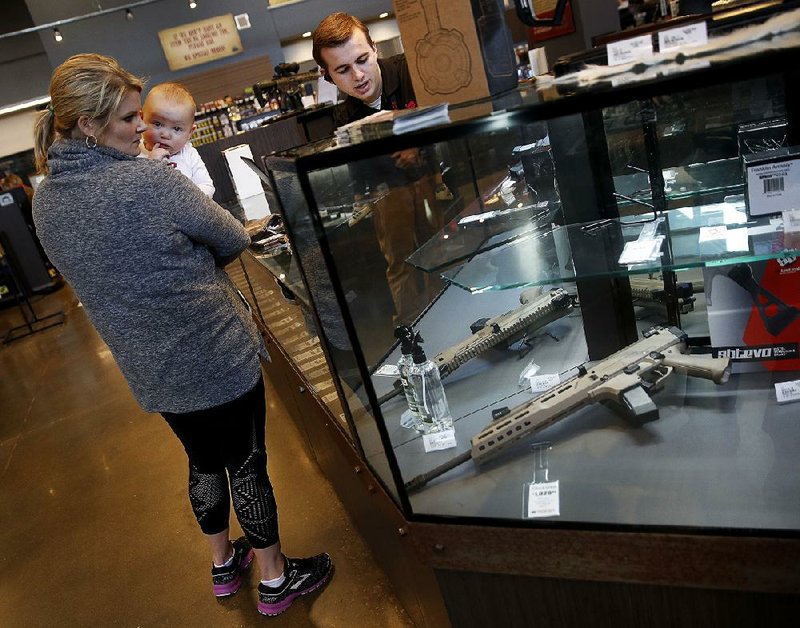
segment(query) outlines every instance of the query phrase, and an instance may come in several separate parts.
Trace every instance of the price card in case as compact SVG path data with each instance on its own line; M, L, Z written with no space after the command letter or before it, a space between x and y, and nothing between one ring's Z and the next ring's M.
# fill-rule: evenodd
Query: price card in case
M611 66L627 63L645 58L649 58L653 56L653 47L651 35L645 35L607 44L608 65Z
M546 391L560 383L560 377L558 373L549 374L535 375L528 378L530 383L532 392L536 394Z
M452 429L423 435L423 442L426 453L452 448L457 446L455 435L455 430Z
M745 156L744 162L746 170L746 206L750 216L758 216L783 212L797 209L797 199L800 192L800 155L796 148L787 148L768 153L763 153Z
M705 22L698 23L676 28L666 30L658 32L659 40L659 48L660 52L672 51L683 48L694 46L704 45L708 42L707 27Z
M387 377L399 377L399 369L397 365L393 364L385 364L375 371L375 375Z
M716 226L712 226L700 227L699 232L698 241L701 243L710 241L727 239L727 227L724 225L720 225Z
M800 380L785 382L775 383L776 397L778 405L797 401L800 401Z
M531 518L542 518L547 517L560 516L559 480L551 482L533 482L526 485L527 492L526 499L526 517Z
M619 259L619 265L627 265L651 262L658 260L661 254L660 250L664 239L663 235L652 239L646 239L627 242Z

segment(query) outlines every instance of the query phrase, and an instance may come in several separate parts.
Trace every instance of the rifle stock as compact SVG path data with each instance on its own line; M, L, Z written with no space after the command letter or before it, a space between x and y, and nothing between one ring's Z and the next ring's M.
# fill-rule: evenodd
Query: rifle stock
M648 306L657 306L661 307L667 305L667 294L665 290L663 278L636 275L629 277L632 296L638 304ZM676 303L681 314L686 314L694 309L695 300L694 296L695 288L692 282L677 282L675 295Z

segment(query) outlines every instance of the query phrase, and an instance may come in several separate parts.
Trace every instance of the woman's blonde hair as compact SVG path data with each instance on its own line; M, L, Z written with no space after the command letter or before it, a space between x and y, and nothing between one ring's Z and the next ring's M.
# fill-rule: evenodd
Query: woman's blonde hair
M98 54L79 54L71 57L57 67L52 76L49 89L51 101L47 109L39 113L34 126L34 148L37 172L47 174L47 151L58 135L65 138L73 136L80 117L84 116L101 123L100 133L105 128L112 114L130 90L142 92L143 81L120 66L116 59Z

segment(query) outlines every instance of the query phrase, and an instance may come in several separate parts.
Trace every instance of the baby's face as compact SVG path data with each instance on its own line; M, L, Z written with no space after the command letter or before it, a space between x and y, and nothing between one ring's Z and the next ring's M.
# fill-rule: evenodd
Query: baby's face
M171 156L177 154L187 143L195 127L194 122L194 111L190 105L169 101L159 96L149 96L146 101L143 110L142 115L147 128L143 134L145 145L149 151L157 145L167 149Z

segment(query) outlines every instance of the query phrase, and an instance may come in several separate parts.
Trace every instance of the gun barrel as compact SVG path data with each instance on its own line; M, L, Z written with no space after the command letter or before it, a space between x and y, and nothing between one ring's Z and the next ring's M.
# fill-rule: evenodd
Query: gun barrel
M399 395L402 391L402 387L399 384L399 380L397 380L395 388L391 391L378 398L378 404L382 405L388 401Z
M429 471L415 477L404 485L406 490L410 493L421 488L434 479L469 460L472 456L472 451L468 450Z

